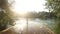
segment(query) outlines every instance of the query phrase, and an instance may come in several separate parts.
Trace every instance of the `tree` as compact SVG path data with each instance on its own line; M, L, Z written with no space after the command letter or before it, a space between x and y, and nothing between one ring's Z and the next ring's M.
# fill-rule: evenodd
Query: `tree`
M60 18L60 0L45 0L47 1L46 4L46 5L49 10L49 11L53 11L53 12L56 16Z
M0 31L1 31L7 28L8 24L11 25L12 25L14 21L12 11L10 9L11 4L9 4L8 0L0 0Z
M58 16L57 17L56 21L54 22L56 22L55 25L55 30L56 34L60 34L60 26L59 28L60 24L60 0L45 0L47 1L46 4L46 5L49 10L50 11L54 13L54 15Z

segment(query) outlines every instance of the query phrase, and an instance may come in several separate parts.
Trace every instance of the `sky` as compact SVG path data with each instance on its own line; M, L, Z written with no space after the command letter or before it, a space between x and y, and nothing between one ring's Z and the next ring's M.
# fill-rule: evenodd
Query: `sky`
M14 8L15 12L20 13L24 13L30 11L36 11L37 12L42 11L46 11L48 10L43 8L45 8L44 3L45 5L45 0L15 0L15 3Z

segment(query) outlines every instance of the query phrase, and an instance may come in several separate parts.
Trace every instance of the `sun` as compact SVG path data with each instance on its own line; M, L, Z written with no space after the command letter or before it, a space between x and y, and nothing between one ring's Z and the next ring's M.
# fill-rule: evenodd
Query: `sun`
M23 11L23 8L21 7L20 0L15 0L14 9L15 12L19 14L25 14L27 12L29 11Z
M14 11L19 14L23 14L27 12L31 12L35 11L38 12L43 11L47 11L49 10L44 8L47 7L43 5L47 2L44 0L15 0L14 6L12 7L14 7Z
M15 0L14 6L14 10L16 13L23 14L27 12L37 11L35 12L44 11L42 10L47 11L49 10L45 10L45 5L44 7L45 1L46 0Z

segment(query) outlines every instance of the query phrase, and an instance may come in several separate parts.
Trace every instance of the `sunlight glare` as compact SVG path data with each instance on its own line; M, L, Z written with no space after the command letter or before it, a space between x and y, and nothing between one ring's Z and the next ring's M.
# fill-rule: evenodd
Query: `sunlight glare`
M40 12L38 11L43 11L45 7L45 6L42 5L45 3L45 0L15 0L15 2L14 9L16 13L23 14L29 11L29 12L33 11Z
M14 28L16 29L14 30L20 31L18 30L23 30L26 26L26 20L22 19L17 21L16 20L16 24Z

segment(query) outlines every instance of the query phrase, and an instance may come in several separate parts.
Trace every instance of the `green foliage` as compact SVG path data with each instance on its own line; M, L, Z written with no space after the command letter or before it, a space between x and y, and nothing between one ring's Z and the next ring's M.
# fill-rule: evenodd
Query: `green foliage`
M47 2L46 3L46 7L50 10L48 11L52 11L53 12L56 17L57 15L57 18L55 18L55 32L56 34L60 34L60 0L46 0Z
M8 25L13 25L14 19L13 18L12 11L10 9L10 5L9 7L8 3L9 5L8 0L0 0L0 31L1 31L7 28Z
M60 34L60 18L59 18L55 20L55 32L56 34Z
M47 8L51 11L53 11L56 16L59 17L60 17L60 0L45 0L47 1L46 4Z

